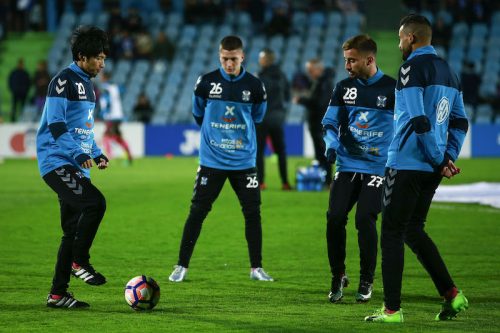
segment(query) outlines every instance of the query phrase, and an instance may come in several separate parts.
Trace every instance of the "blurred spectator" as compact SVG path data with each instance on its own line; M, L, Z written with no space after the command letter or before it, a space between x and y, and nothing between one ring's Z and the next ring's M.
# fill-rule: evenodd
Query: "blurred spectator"
M133 34L138 33L142 31L144 27L143 24L142 19L137 8L133 7L129 7L128 9L128 13L127 17L123 20L123 26L122 28Z
M151 36L147 30L143 28L142 31L138 32L135 36L135 48L136 52L135 54L136 58L141 59L151 59L153 54L153 41Z
M17 118L18 107L21 113L24 107L31 83L30 77L24 66L24 58L19 58L16 68L12 70L9 76L9 88L11 92L12 96L12 100L11 121L15 122Z
M257 134L257 174L261 190L266 189L265 178L265 168L264 157L267 138L269 137L273 148L278 157L278 161L282 190L290 190L291 188L288 179L286 149L284 129L284 125L287 112L287 107L290 100L290 86L286 76L275 61L275 52L267 48L260 52L259 57L259 64L261 68L258 74L266 89L267 97L267 111L262 122L256 126Z
M167 59L169 63L172 61L175 55L175 46L164 32L160 31L158 34L156 39L154 43L153 52L153 58L157 60Z
M131 60L134 58L135 45L134 38L130 35L129 31L125 29L125 30L121 31L121 33L119 41L119 49L118 58L123 58Z
M51 78L47 66L47 60L40 60L37 65L33 78L34 86L35 91L33 101L36 107L37 111L37 115L41 115L45 102L46 96L48 91L48 87Z
M138 98L137 104L135 105L133 110L136 121L137 120L143 123L150 123L153 112L153 108L146 94L145 93L141 93Z
M290 36L291 28L291 17L288 4L284 1L280 1L273 5L273 13L271 19L268 23L266 27L266 34L269 36L280 34L286 37Z
M186 0L184 4L184 16L186 23L191 24L202 24L211 23L220 24L224 20L225 14L226 9L223 1L217 0Z
M358 10L358 5L357 1L353 0L337 0L336 3L336 5L339 9L341 11L344 13L357 12Z
M10 3L10 9L8 13L10 12L10 27L9 31L21 32L25 32L28 26L28 20L29 10L31 5L31 1L18 1L10 0L12 1L3 0Z
M7 28L7 18L8 6L6 2L7 1L0 1L0 41L6 38Z
M325 155L325 144L323 140L323 127L321 122L328 107L329 102L334 86L333 81L334 73L332 68L326 68L320 59L311 59L306 62L306 71L312 82L308 95L300 97L296 96L293 100L294 102L305 106L307 110L307 119L309 131L312 139L315 153L315 159L319 162L321 167L327 172L325 183L329 185L332 179L331 166L327 161Z
M467 21L470 23L488 23L490 15L489 8L489 2L485 0L470 0L468 5L467 12L469 16Z
M449 42L451 38L451 28L447 25L442 17L438 17L436 20L434 25L432 29L432 44L435 46L441 46L445 48L447 51L449 43Z
M461 76L461 81L463 94L463 98L464 104L469 104L472 108L474 114L479 103L479 88L481 83L481 79L479 75L475 69L475 64L472 62L465 62L463 70Z
M44 28L44 24L42 4L37 3L32 6L32 7L29 13L29 27L31 30L38 31L42 31Z
M110 13L108 21L107 31L119 31L123 28L124 24L124 20L122 16L121 15L121 11L119 6L114 6L110 11Z

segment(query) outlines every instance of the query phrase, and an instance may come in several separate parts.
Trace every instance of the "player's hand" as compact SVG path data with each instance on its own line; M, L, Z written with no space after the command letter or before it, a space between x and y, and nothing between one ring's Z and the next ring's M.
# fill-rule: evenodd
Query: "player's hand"
M85 161L81 164L81 167L85 169L89 169L93 166L93 162L92 159L89 159Z
M457 167L456 166L453 162L454 161L450 161L452 160L448 161L448 165L447 166L450 171L452 174L454 176L460 173L461 171L461 169Z
M91 168L93 165L92 160L90 156L84 153L78 155L75 159L78 165L80 165L82 168L87 169Z
M336 151L334 149L330 148L329 148L326 153L326 156L327 160L330 164L334 164L336 160Z
M101 154L101 155L93 159L100 170L105 169L109 166L109 159L103 154Z

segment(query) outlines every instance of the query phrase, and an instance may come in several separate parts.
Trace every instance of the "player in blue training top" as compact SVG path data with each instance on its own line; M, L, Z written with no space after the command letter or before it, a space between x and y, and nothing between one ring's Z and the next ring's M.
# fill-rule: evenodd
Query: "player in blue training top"
M377 237L376 220L381 208L381 199L384 170L387 158L387 151L393 135L394 89L397 81L386 75L377 67L376 61L377 45L368 35L358 35L349 39L342 45L346 68L350 77L341 81L335 87L329 106L322 122L324 128L327 160L331 163L336 163L336 172L330 190L330 196L327 217L327 236L328 254L332 278L329 299L333 304L343 298L343 289L349 282L345 273L346 241L346 226L349 212L357 202L355 225L358 232L358 242L360 253L360 279L357 293L355 297L358 302L365 302L371 299L377 255Z
M108 167L108 161L94 141L94 120L95 94L91 78L95 77L104 67L104 61L109 51L108 39L105 32L95 27L82 26L74 31L71 41L71 48L74 62L57 74L50 83L37 137L37 156L40 173L46 183L57 193L60 205L61 223L63 235L59 249L51 290L47 300L47 306L55 308L78 308L89 307L87 303L77 300L67 291L71 274L91 285L103 285L106 281L104 276L96 272L89 262L89 251L106 209L106 201L100 191L91 183L89 170L95 163L100 170Z
M261 122L264 117L267 105L265 89L261 81L246 71L242 65L244 57L242 40L236 36L226 36L220 41L219 52L220 68L200 77L196 83L193 98L193 116L201 128L200 156L200 166L197 174L190 212L184 227L178 262L168 280L179 283L185 279L190 260L204 220L211 209L227 178L240 201L245 220L245 231L251 266L250 278L265 281L274 281L262 268L261 250L262 246L262 239L260 205L261 201L259 184L255 167L256 161L256 139L255 124Z
M389 322L403 322L403 315L400 307L402 278L404 262L404 242L410 247L431 277L439 293L445 300L436 320L445 320L453 318L461 311L468 307L468 301L455 285L436 246L424 229L427 215L433 196L443 177L451 178L460 172L454 163L458 156L468 129L468 121L465 114L460 84L456 75L445 61L437 56L435 49L431 46L432 32L431 25L425 17L418 15L409 15L401 20L399 32L399 47L405 61L400 67L396 90L395 115L395 134L389 149L384 189L382 201L382 235L381 239L382 259L382 272L384 291L384 307L364 319L368 321Z

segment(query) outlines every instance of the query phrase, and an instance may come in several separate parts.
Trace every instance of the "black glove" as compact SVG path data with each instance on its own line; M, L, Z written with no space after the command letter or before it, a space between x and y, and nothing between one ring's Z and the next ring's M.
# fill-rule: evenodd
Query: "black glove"
M326 153L326 157L328 162L332 164L334 164L336 160L336 152L333 148L329 148Z
M78 165L81 165L86 161L92 158L88 155L84 153L83 153L79 155L75 158L75 162L76 161Z
M102 154L97 157L96 157L93 159L97 166L98 165L99 165L101 159L106 160L104 161L109 162L109 159L103 154Z

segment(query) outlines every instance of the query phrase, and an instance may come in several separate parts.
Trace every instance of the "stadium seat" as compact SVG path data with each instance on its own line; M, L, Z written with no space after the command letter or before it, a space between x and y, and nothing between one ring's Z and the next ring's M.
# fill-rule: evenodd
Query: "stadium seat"
M480 104L477 108L475 118L475 122L479 124L484 124L491 123L492 121L493 115L493 111L491 105L487 104Z

